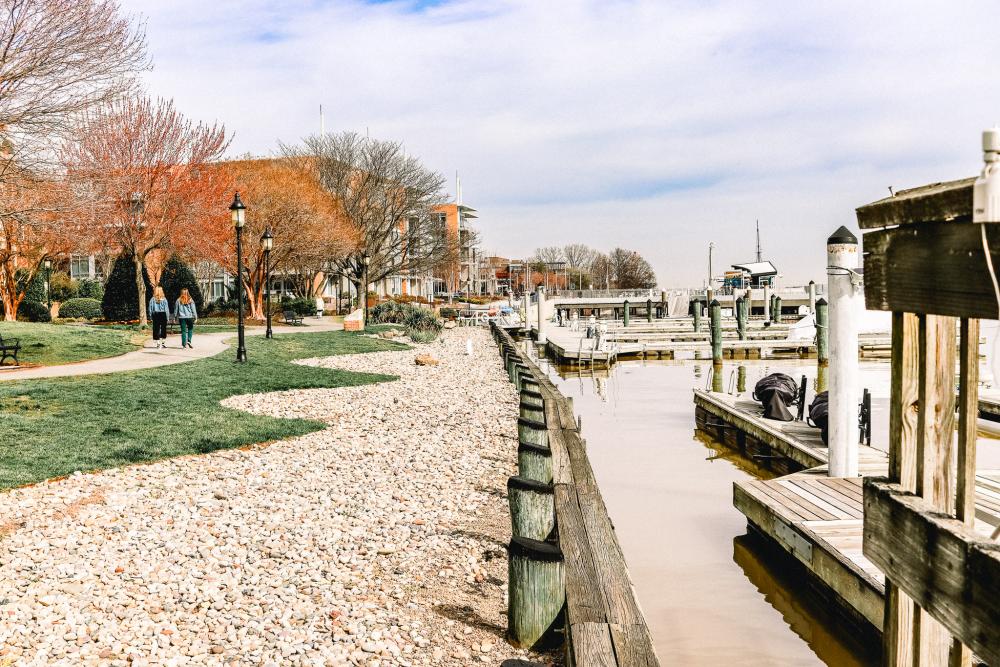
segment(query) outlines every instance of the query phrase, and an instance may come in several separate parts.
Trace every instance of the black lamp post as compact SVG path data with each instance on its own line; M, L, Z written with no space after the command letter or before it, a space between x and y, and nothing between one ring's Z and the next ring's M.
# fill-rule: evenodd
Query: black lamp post
M237 266L237 283L236 287L238 306L238 336L237 363L246 362L247 358L245 342L243 298L242 273L242 231L245 224L245 207L237 191L230 207L232 221L236 230Z
M43 265L46 271L46 292L48 309L51 313L52 302L51 301L51 276L52 262L50 258L45 258L43 261Z
M366 253L362 255L361 260L363 268L363 276L362 295L358 295L363 299L363 328L366 328L368 323L369 318L367 298L370 256Z
M266 330L265 337L269 339L273 338L270 301L270 263L269 259L273 244L273 236L268 226L261 238L261 242L264 252L264 275L266 322Z

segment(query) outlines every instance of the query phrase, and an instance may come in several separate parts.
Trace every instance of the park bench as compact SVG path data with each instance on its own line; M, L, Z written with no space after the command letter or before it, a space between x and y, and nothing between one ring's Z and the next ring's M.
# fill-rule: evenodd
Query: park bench
M293 311L289 310L285 310L283 313L284 321L286 324L298 326L299 325L303 325L303 316L297 314Z
M4 339L0 334L0 365L3 365L7 358L9 357L13 359L15 365L20 365L17 357L20 349L19 339L14 339L10 338Z

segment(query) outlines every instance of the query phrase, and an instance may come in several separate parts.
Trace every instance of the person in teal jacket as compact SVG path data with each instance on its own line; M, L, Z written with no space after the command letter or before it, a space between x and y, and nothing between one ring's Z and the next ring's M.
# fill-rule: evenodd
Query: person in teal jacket
M193 330L198 317L196 305L190 294L188 288L183 288L176 304L174 315L180 326L182 347L193 348L191 341L193 336Z

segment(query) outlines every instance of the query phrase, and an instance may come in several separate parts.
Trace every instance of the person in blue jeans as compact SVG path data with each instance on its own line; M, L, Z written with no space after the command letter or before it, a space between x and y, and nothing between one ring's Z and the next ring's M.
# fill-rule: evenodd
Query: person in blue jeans
M191 341L192 340L194 325L198 318L196 306L187 288L183 288L176 303L174 315L180 326L182 347L193 348Z
M164 294L162 286L156 286L153 296L150 300L148 306L148 313L152 321L154 346L157 348L165 348L165 344L167 324L167 320L170 313L169 303Z

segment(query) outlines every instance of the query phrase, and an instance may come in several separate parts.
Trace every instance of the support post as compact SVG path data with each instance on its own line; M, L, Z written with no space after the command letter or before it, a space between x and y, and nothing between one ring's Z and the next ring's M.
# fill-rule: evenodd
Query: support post
M771 298L769 282L764 282L763 287L763 309L764 321L766 322L770 320L771 306L770 298Z
M810 281L807 288L809 303L809 311L812 315L816 313L816 286L815 281L811 280Z
M526 538L513 537L508 548L508 571L509 593L508 619L509 637L514 645L521 648L532 648L540 645L558 619L565 603L565 577L563 556L558 546Z
M817 343L817 362L820 367L827 367L829 364L829 310L828 305L825 299L821 298L815 303L815 316Z
M546 484L552 484L553 478L552 451L547 447L521 442L518 447L518 468L519 476L525 479L534 480Z
M858 405L859 366L858 361L858 314L863 305L863 292L855 280L858 261L858 239L842 225L828 240L827 249L829 312L829 338L831 363L829 385L829 477L856 477L858 473L858 444L859 440Z
M664 289L661 293L659 317L662 319L668 316L667 310L668 310L666 298L666 292Z
M629 326L630 318L630 304L628 300L625 300L623 304L623 326L627 328Z
M528 444L548 448L548 435L547 426L544 419L538 421L525 418L518 418L518 430L519 444Z
M507 488L513 536L542 541L547 540L553 532L555 523L554 488L551 484L517 476L508 478Z
M772 316L772 321L775 323L781 323L782 320L781 315L782 300L780 296L774 295L773 299Z
M735 302L734 313L737 319L737 329L739 341L746 340L746 313L745 302L742 297L737 297Z
M700 332L701 314L701 310L702 306L700 301L695 301L693 311L693 328L694 332Z
M653 319L653 303L652 299L647 299L647 311L646 309L647 321L648 323L652 323Z
M722 342L721 319L721 306L717 300L713 300L710 304L710 326L713 364L721 367L722 361Z
M539 284L537 291L537 341L540 345L547 343L545 315L545 287Z

